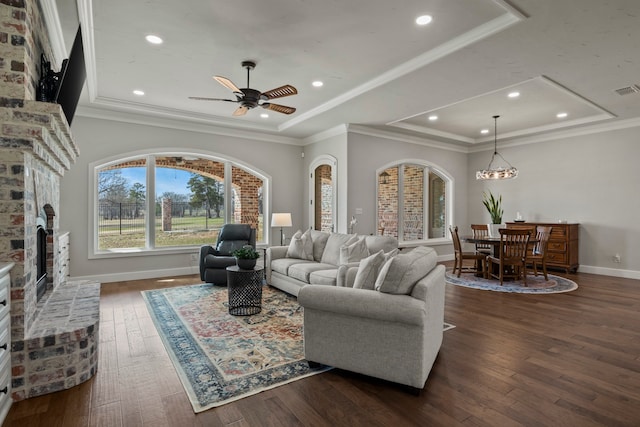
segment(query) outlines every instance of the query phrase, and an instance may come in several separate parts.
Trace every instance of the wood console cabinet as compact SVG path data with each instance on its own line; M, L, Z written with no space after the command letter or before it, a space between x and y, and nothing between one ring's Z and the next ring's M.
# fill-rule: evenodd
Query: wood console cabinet
M535 236L537 226L551 226L552 230L549 240L547 252L547 266L550 268L558 268L563 269L567 272L571 271L575 272L579 266L578 250L579 246L578 234L579 224L575 223L539 223L527 222L521 223L511 222L507 222L507 228L514 228L527 229L532 231L532 236Z

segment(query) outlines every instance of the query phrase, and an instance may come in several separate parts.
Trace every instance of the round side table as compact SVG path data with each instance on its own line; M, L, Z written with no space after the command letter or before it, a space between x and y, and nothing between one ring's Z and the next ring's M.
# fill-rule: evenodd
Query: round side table
M264 274L262 266L257 266L252 269L248 270L241 269L237 266L226 267L227 275L228 299L229 313L233 315L238 315L243 316L256 314L261 311L262 290L262 286Z

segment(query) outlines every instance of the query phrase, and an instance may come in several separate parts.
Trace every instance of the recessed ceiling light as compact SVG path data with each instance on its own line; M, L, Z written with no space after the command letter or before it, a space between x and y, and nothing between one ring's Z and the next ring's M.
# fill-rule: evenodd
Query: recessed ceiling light
M323 86L323 82L318 80L312 82L312 86L317 87L321 87Z
M489 132L489 130L487 129L483 129L479 132L482 134L488 134Z
M149 43L154 44L162 44L163 42L163 41L160 37L155 35L150 34L145 37L145 38Z
M509 93L508 96L510 98L516 98L520 96L520 93L516 91Z
M569 115L565 112L561 112L556 115L557 118L565 118Z
M415 22L419 25L423 26L429 24L432 20L432 16L428 15L422 15L422 16L417 17Z
M262 113L261 112L260 117L265 119L269 117L270 116L266 113Z
M145 92L141 90L133 90L133 94L138 96L142 96L145 95Z
M428 120L433 121L437 120L438 118L438 116L436 115L430 115L428 118Z

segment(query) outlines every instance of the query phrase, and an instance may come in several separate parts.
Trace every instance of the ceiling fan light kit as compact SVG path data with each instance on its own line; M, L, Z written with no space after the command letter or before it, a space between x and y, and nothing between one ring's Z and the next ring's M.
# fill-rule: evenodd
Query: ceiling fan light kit
M518 176L518 170L514 167L499 154L497 150L497 119L501 116L495 115L494 117L494 152L487 168L476 172L476 180L492 180L513 179ZM497 155L502 161L507 166L498 166L494 164Z
M234 116L243 116L249 110L259 106L266 109L284 114L293 114L297 108L266 102L273 99L294 95L298 93L296 88L288 84L265 92L261 92L255 89L250 88L250 71L254 69L257 64L253 61L243 61L242 66L247 69L247 88L239 88L228 78L221 76L212 77L219 83L234 93L237 100L217 98L195 97L189 97L190 99L239 103L241 105L231 114Z

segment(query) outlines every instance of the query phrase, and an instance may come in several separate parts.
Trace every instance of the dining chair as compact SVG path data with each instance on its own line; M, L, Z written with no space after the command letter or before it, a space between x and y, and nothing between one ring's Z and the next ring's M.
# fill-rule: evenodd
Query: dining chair
M500 237L499 258L491 255L487 257L487 270L489 276L500 280L501 287L505 278L523 279L524 286L527 286L526 277L526 266L528 246L531 232L529 230L515 229L499 229ZM494 272L494 264L499 264L498 273Z
M552 228L551 226L537 226L536 231L536 239L537 241L533 246L532 252L527 255L527 262L532 264L533 271L535 276L538 276L537 266L541 263L544 279L548 280L546 264L547 252L548 243Z
M483 277L487 277L486 259L487 255L482 253L474 252L463 252L458 232L458 226L450 226L449 228L452 238L454 246L454 263L453 274L456 274L457 269L457 277L459 277L463 271L468 272L477 272L479 264L481 265L482 273ZM474 260L476 264L474 268L468 267L463 267L463 260Z
M489 236L488 225L486 224L471 224L472 233L474 238L485 238ZM475 248L476 246L476 252L482 253L488 255L492 253L493 248L491 244L481 243L476 243Z

